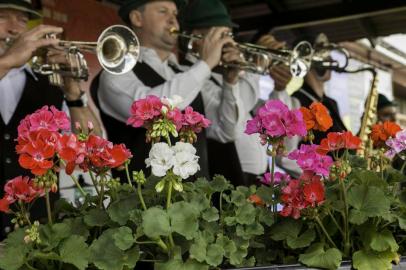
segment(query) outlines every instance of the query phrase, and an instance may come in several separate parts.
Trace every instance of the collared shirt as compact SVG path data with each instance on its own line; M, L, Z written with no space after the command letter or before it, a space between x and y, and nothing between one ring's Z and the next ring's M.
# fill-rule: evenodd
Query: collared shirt
M121 75L113 75L106 72L102 72L98 91L100 104L104 112L109 115L122 122L126 122L130 115L130 108L133 102L139 99L144 98L148 95L155 95L159 97L171 97L175 95L179 95L183 98L183 102L179 106L180 110L186 108L197 96L200 91L204 102L206 117L212 121L212 125L207 130L207 136L222 142L226 142L235 139L237 129L241 128L241 102L238 92L238 87L228 85L224 85L223 90L214 83L209 80L211 73L209 66L203 61L198 61L191 67L180 66L177 61L176 57L172 54L164 62L160 59L155 50L141 46L140 56L139 61L147 63L152 68L162 77L167 80L165 83L153 88L145 86L139 78L131 71ZM169 65L173 65L184 72L180 73L176 73Z
M12 117L16 109L23 92L25 86L26 80L26 70L37 80L37 79L28 65L24 65L23 67L11 69L0 81L0 110L1 116L5 124L8 124Z

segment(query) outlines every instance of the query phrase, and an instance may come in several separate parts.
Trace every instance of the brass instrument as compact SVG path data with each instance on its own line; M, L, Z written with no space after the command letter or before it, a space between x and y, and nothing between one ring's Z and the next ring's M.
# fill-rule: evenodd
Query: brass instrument
M122 74L131 70L136 64L139 56L140 46L138 39L133 31L128 27L120 25L113 25L104 30L96 42L69 41L63 40L59 41L59 46L67 52L67 59L70 64L69 66L54 64L46 64L46 49L41 49L32 59L32 67L33 71L43 75L49 75L50 83L59 86L63 86L63 76L71 77L80 80L87 80L89 75L87 63L82 52L88 52L95 53L102 68L108 72L114 74ZM14 41L10 38L3 40L9 48ZM46 38L54 38L54 36L49 36Z
M373 146L369 136L372 130L372 125L376 123L377 119L378 90L377 87L377 72L373 69L367 69L372 72L373 76L370 92L369 93L365 105L364 114L362 119L360 131L359 136L362 142L357 154L364 157L368 159L368 168L370 168L370 159L368 158Z
M270 49L266 47L261 46L248 43L237 43L237 47L240 51L243 60L236 63L221 63L222 66L227 67L235 67L246 71L263 75L269 74L269 69L275 65L280 64L284 64L290 67L291 74L295 77L304 77L310 69L311 62L313 54L313 50L311 45L308 41L303 41L296 45L293 50L289 50L285 49L281 50ZM201 35L188 34L175 28L171 28L170 33L178 35L180 37L188 39L188 50L193 50L193 41L205 38Z

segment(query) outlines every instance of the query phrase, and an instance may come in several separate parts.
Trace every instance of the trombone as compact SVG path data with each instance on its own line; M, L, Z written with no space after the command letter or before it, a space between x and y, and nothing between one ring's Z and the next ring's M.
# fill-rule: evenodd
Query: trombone
M302 41L291 50L284 49L280 50L271 49L261 46L248 43L237 43L237 47L240 51L242 57L242 61L231 63L227 63L221 62L220 65L227 67L234 67L253 73L264 75L269 74L269 69L275 65L280 64L284 64L290 67L291 74L295 77L304 77L310 69L312 58L314 51L310 43L306 41ZM189 40L187 47L189 51L193 49L193 41L205 38L201 35L188 34L175 28L170 29L170 33Z
M82 52L88 52L96 54L98 60L103 69L112 74L123 74L133 69L138 60L140 51L140 45L137 37L131 29L125 26L119 25L114 25L105 29L99 37L97 42L93 42L71 41L61 40L58 45L67 53L68 66L56 64L46 64L46 49L41 49L36 53L32 59L32 67L33 71L43 75L48 75L51 84L59 86L63 86L63 76L71 77L78 80L87 80L89 75L89 71L87 63ZM7 37L4 41L8 47L15 41ZM55 36L50 35L46 38L55 38Z

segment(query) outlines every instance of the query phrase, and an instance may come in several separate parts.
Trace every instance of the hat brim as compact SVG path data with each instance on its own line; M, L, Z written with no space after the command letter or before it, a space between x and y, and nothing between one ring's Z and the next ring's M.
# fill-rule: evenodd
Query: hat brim
M37 19L42 18L42 15L38 12L32 9L24 7L19 5L13 4L0 4L0 8L5 8L12 9L28 13L30 19Z
M239 27L239 25L231 21L225 22L222 20L220 21L201 22L197 23L185 23L184 28L188 30L197 29L207 28L216 27L229 27L233 29L238 29Z

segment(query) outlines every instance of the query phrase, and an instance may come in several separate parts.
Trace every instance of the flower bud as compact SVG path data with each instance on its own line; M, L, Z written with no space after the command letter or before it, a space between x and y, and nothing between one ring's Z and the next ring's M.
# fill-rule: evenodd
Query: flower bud
M53 183L50 190L52 191L50 192L56 193L58 191L58 187L56 183Z
M160 183L159 181L155 187L156 192L160 193L161 192L162 192L165 187L166 182L163 180L160 181Z

